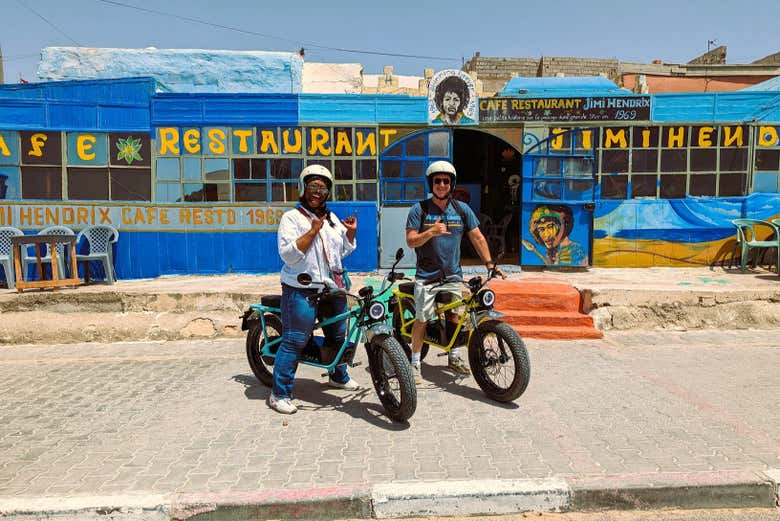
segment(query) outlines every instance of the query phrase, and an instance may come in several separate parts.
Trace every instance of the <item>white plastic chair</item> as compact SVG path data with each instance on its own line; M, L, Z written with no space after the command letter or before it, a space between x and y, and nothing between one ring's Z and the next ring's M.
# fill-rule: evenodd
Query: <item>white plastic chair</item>
M13 227L0 227L0 266L4 270L6 282L9 289L13 289L15 286L15 272L13 262L13 250L11 242L11 237L25 235L22 231Z
M69 252L66 251L65 244L57 244L57 260L59 277L62 278L66 276L66 256ZM65 226L51 226L39 231L37 235L76 235L74 231ZM29 264L37 264L37 260L35 254L31 255L26 248L23 252L22 265L22 272L25 277L27 274ZM49 245L45 245L44 255L40 258L42 264L48 263L51 264L51 253ZM39 273L38 278L43 280L43 274Z
M89 250L87 254L76 254L77 263L86 263L84 267L84 275L85 281L89 281L89 270L91 261L101 261L106 275L106 280L109 284L113 284L116 280L115 271L113 265L113 260L112 245L118 241L119 233L114 227L106 225L89 226L80 231L76 240L77 245L83 236L87 241Z

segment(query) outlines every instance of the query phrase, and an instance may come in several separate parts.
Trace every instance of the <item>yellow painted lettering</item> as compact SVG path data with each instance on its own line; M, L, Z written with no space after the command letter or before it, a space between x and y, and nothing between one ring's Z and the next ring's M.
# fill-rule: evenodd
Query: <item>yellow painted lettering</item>
M83 225L89 224L88 222L89 212L87 208L81 207L76 208L76 218L77 224L85 224Z
M715 128L708 126L700 127L698 137L698 147L713 147L712 134Z
M112 224L112 221L110 215L110 209L108 208L102 207L104 208L98 208L98 210L100 214L100 223L103 224Z
M248 140L252 135L252 130L239 130L237 129L232 131L235 136L239 138L239 152L244 153L249 152Z
M179 220L181 224L191 224L192 220L192 216L191 211L189 208L181 208L179 211Z
M89 161L95 159L97 153L91 152L96 142L95 136L90 134L82 134L77 137L77 154L80 159L84 161Z
M674 148L678 148L683 147L684 143L685 127L669 127L668 131L667 142L667 147Z
M200 138L200 129L189 129L184 132L183 136L183 140L184 148L188 153L193 154L197 154L201 151Z
M284 153L299 153L302 149L302 134L300 129L294 129L293 134L295 139L295 143L290 143L289 139L290 135L290 129L287 129L282 132L283 138Z
M35 224L39 226L41 226L45 225L44 208L42 207L36 207L34 211L35 219Z
M332 147L327 146L330 138L329 133L327 130L320 128L312 128L310 132L311 140L309 144L308 153L311 155L323 155L327 156L332 154Z
M645 148L649 147L650 145L651 130L649 129L643 129L641 133L642 135L642 147Z
M158 132L159 136L159 155L173 154L177 155L180 153L179 144L179 130L176 128L160 128Z
M162 208L159 215L160 217L160 223L166 225L170 223L169 216L168 212L170 211L166 208Z
M390 143L390 138L398 133L398 129L380 129L379 133L382 138L382 143L383 148L387 148ZM358 136L358 154L361 155L363 154L360 152L362 139L362 132L357 132ZM374 137L374 133L370 132L369 136L373 141ZM375 151L370 154L375 156Z
M582 132L582 147L586 149L588 149L592 148L592 130L585 130L583 131Z
M121 216L122 222L124 225L128 225L133 224L133 221L131 215L131 211L132 209L127 207L123 207L121 210Z
M563 135L566 131L566 129L558 128L552 128L551 133L554 137L550 142L551 148L556 149L561 149L563 146Z
M340 131L336 133L336 141L335 154L340 155L352 155L352 142L351 144L349 133L344 131Z
M47 135L40 133L36 133L31 136L30 140L31 150L27 151L29 156L41 157L43 154L43 148L48 137Z
M730 146L736 142L736 146L744 146L744 138L743 127L739 126L735 127L724 127L724 139L723 146Z
M620 148L625 148L629 145L627 144L626 131L627 129L623 128L617 129L609 128L605 128L605 137L604 148L612 148L613 145L616 145Z
M45 221L49 224L60 224L59 219L60 218L59 213L59 208L45 207Z
M0 134L0 155L2 155L8 157L11 155L10 149L8 147L2 134Z
M208 130L209 144L209 149L212 153L217 154L224 154L226 149L226 135L224 131L218 128L213 128Z
M271 130L261 130L261 138L260 153L269 153L269 149L273 154L278 154L278 145L276 141L276 135L275 131Z
M19 208L19 215L20 225L28 224L32 224L32 207L25 207L23 206Z

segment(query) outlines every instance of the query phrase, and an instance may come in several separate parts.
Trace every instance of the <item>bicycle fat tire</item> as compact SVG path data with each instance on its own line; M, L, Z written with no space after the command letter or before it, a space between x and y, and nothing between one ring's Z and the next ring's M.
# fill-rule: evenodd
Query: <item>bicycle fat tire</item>
M469 364L473 375L477 383L489 398L501 402L508 402L517 399L526 391L530 378L530 362L527 351L521 338L515 330L505 323L494 320L488 320L479 324L471 336L469 344ZM514 372L512 379L501 382L496 382L493 376L500 368L500 363L499 357L503 354L507 354L509 358L505 363L513 364ZM486 347L485 342L494 337L494 345ZM504 346L503 352L499 346Z
M259 381L265 386L270 387L273 385L273 370L269 367L273 365L272 359L267 362L262 355L262 350L267 337L270 342L282 336L282 324L281 320L278 316L269 313L264 315L266 332L266 336L263 335L261 321L257 321L250 329L247 334L246 345L246 351L249 364L252 371Z
M405 355L402 347L393 336L381 335L373 339L369 348L369 367L375 389L388 417L397 422L403 422L409 419L415 412L417 403L417 395L410 364Z

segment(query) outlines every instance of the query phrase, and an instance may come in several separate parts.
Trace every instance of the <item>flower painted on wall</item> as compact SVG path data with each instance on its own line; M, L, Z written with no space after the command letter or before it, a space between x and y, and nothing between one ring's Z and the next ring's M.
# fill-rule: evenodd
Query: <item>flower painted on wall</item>
M132 164L133 160L142 161L142 158L139 153L141 146L141 139L129 137L124 139L119 139L116 144L119 151L117 154L117 160L125 160L128 164Z

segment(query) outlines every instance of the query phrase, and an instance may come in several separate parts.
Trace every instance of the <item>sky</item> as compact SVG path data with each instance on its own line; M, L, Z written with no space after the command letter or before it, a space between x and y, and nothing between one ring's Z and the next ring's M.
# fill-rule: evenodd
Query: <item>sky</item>
M478 51L485 57L518 57L567 56L617 59L622 61L684 63L721 44L728 47L727 63L747 63L780 51L780 0L760 0L723 3L711 0L658 0L642 3L607 0L570 1L546 0L537 2L497 0L486 2L399 0L354 1L350 0L165 0L0 0L0 48L3 54L5 82L35 81L40 49L49 46L250 50L297 52L303 46L306 61L364 64L364 74L379 74L385 65L393 65L395 74L423 76L423 69L459 68Z

